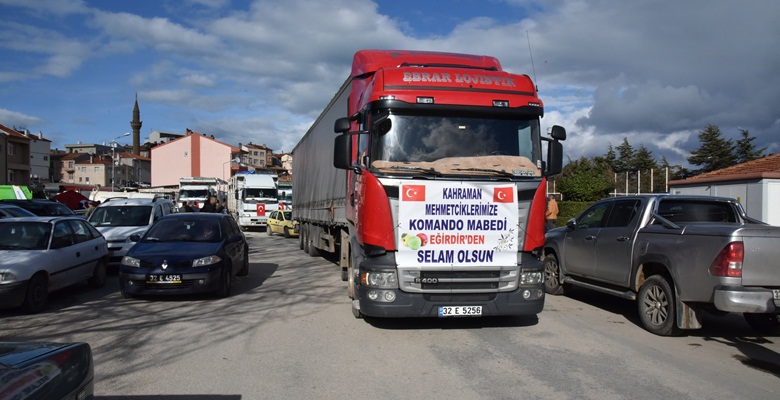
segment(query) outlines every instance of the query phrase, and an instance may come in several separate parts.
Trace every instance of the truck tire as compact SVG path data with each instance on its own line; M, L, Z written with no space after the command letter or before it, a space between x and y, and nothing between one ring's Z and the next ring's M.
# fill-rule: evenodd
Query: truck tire
M561 282L562 278L561 270L557 258L554 254L547 254L544 259L544 281L546 293L553 295L561 295L565 293L565 284Z
M648 278L641 287L639 291L637 301L640 320L644 328L650 332L660 336L674 336L679 334L680 332L676 325L676 311L674 293L668 280L660 275L653 275Z
M303 234L304 225L300 225L299 228L299 233L298 237L299 241L299 249L302 250L304 249L304 232Z
M767 335L771 335L780 334L780 314L769 314L747 313L742 314L750 327L757 332Z
M309 224L306 224L301 227L301 248L305 253L309 253Z

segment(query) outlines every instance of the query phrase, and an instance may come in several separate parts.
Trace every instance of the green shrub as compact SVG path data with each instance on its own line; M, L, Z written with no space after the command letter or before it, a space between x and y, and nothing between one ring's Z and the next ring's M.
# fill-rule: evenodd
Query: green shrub
M594 203L592 202L566 201L558 201L559 212L558 217L556 221L556 227L564 226L569 219L576 217L589 206Z

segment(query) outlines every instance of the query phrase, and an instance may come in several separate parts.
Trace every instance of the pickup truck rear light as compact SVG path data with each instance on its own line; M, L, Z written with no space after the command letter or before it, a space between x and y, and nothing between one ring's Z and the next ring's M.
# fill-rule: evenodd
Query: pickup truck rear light
M744 255L744 246L743 242L732 242L725 246L718 256L714 260L709 269L710 273L714 276L731 277L742 277L742 267Z

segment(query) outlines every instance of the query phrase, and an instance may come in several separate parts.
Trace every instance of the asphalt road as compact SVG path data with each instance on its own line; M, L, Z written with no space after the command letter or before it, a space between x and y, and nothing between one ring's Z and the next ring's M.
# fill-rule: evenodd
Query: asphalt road
M119 295L116 275L110 276L107 287L95 291L84 285L51 294L49 310L37 315L26 315L17 310L0 310L0 341L82 341L90 343L94 352L97 400L270 399L552 399L573 398L596 399L780 399L780 337L758 337L738 315L705 318L705 328L674 338L657 337L641 329L632 302L582 290L565 297L547 297L545 310L536 318L357 320L352 315L344 284L335 263L322 258L313 258L299 250L297 240L266 236L264 232L250 232L250 275L234 282L232 297L220 300L210 296L160 297L125 300Z

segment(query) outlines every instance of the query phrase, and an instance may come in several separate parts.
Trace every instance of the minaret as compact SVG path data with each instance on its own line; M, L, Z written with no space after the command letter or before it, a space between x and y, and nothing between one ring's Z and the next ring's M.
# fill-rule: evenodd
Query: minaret
M135 103L133 111L133 119L130 123L133 133L133 154L137 156L140 155L140 130L142 125L142 121L140 119L140 112L137 99L137 93L136 95Z

